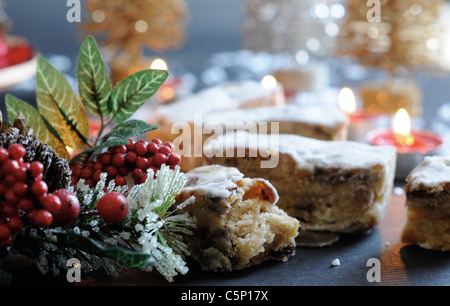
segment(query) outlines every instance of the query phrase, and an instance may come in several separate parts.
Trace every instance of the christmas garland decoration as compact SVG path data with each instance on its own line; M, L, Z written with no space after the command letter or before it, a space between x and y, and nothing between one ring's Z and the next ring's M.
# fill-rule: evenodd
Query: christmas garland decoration
M94 38L89 35L82 44L78 60L77 73L79 96L71 87L63 75L48 63L43 57L39 57L36 78L36 90L37 108L11 95L6 95L6 108L10 119L15 118L12 124L5 120L1 121L0 151L0 261L10 255L22 255L35 260L38 270L45 274L60 275L70 258L79 259L83 271L88 272L103 268L109 275L117 275L125 267L136 268L148 271L155 269L171 283L177 274L186 274L188 270L184 258L188 253L180 235L190 235L196 220L186 213L181 213L180 209L193 202L193 198L175 206L176 198L187 180L179 167L180 159L172 150L170 143L163 144L157 138L150 143L144 140L136 141L132 139L158 128L143 121L129 119L158 89L168 77L168 71L147 69L137 72L112 87L106 67ZM126 184L123 180L129 173L123 173L124 164L132 165L126 155L137 157L132 162L155 159L144 168L141 161L132 174L135 182ZM93 136L90 130L86 109L101 122L98 134ZM0 270L0 282L9 283L13 277L6 271ZM80 151L75 157L69 154L69 148ZM116 167L116 175L111 177L111 170ZM140 153L144 145L146 152ZM109 155L110 162L104 162Z

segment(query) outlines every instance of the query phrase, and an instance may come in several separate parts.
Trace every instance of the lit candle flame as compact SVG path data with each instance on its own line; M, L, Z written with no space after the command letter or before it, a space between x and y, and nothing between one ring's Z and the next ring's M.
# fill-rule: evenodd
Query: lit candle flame
M406 145L411 146L414 142L414 138L411 134L411 121L408 113L405 108L400 108L397 112L394 118L393 125L393 129L396 141L402 145Z
M350 88L346 87L345 87L340 90L338 99L339 105L339 106L345 113L350 114L351 114L355 113L356 109L356 100L355 96L353 92Z
M275 77L271 75L265 75L261 80L261 85L266 88L275 88L277 84L277 81Z
M168 67L166 63L163 59L157 58L152 63L150 69L159 70L168 70Z

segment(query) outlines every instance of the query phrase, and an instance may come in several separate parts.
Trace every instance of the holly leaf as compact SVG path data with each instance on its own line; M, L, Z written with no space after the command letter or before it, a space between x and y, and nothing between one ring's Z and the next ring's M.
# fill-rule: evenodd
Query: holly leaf
M48 145L62 158L70 159L70 156L64 144L47 120L39 113L37 109L30 105L26 102L7 93L5 100L8 117L11 120L16 117L17 113L22 112L25 117L25 124L32 129L35 136L42 142Z
M152 131L158 129L158 127L154 125L150 125L142 120L128 120L115 127L108 133L101 138L104 140L114 137L121 138L130 138Z
M92 36L88 36L84 41L80 49L77 67L77 74L79 93L83 104L92 114L101 116L103 117L109 115L108 102L112 89L111 83L107 69L95 40Z
M81 149L86 143L89 136L89 126L87 116L81 103L76 94L62 73L57 70L41 56L38 57L36 80L36 91L37 103L40 114L49 122L67 147L68 145L73 149Z
M132 268L143 268L147 266L155 264L154 258L150 255L145 253L129 250L119 246L106 246L93 239L75 233L70 231L64 231L54 233L57 238L57 244L74 249L78 249L97 256L110 258L122 264Z
M113 118L116 123L122 123L137 111L145 102L149 100L160 87L168 77L168 72L165 70L142 70L131 75L120 82L113 88L109 103L110 112Z

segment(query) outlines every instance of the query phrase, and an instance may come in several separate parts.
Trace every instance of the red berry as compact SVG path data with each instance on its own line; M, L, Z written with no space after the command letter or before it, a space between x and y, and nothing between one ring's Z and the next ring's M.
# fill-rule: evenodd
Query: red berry
M124 195L120 193L116 192L109 192L104 195L100 199L97 204L97 210L101 218L108 222L114 223L121 222L126 217L128 210L128 203Z
M31 186L31 190L34 195L38 197L39 197L47 193L48 191L48 187L45 181L39 180L38 181L34 181Z
M104 167L102 163L98 161L96 161L93 165L93 167L92 167L94 171L97 170L103 170Z
M23 226L23 222L21 218L17 216L11 216L7 222L6 224L10 229L12 232L16 232L22 228Z
M129 140L129 144L127 145L126 146L127 151L130 152L128 151L133 151L134 149L135 143L133 139L127 139Z
M142 176L137 179L134 180L135 184L142 184L147 180L148 176L148 174L143 174Z
M62 205L61 201L59 197L53 194L46 194L41 200L42 205L44 209L48 210L52 214L60 210L62 206Z
M106 166L110 164L112 159L112 154L109 152L105 152L100 154L97 156L97 161L101 162L102 164Z
M125 186L127 184L126 179L122 176L117 176L115 179L115 185L118 186Z
M167 145L163 145L159 148L158 152L163 154L167 156L170 154L171 154L172 151L171 151L170 147L166 146Z
M6 247L12 244L12 236L11 236L5 240L0 240L0 247Z
M132 178L136 180L137 179L138 179L144 175L144 173L141 169L137 168L133 169L133 170L131 174Z
M87 185L91 188L93 188L95 185L95 183L93 179L91 178L90 178L85 181L85 185Z
M9 227L5 225L1 224L0 227L0 240L4 240L8 239L11 235L11 231Z
M82 166L80 165L73 165L75 166L71 166L70 168L72 172L72 177L76 177L79 178L81 174ZM35 177L36 177L33 173L32 169L32 165L34 162L30 165L30 171L32 176ZM42 168L43 170L43 167Z
M34 203L28 198L21 198L18 204L19 209L24 210L22 211L28 212L34 209Z
M0 163L3 164L8 158L9 160L9 154L7 149L3 147L0 147Z
M61 201L61 209L53 214L54 222L59 225L67 225L71 223L76 220L80 212L80 204L78 198L72 193L64 189L60 189L53 192L52 194L57 196Z
M22 166L17 170L14 172L15 176L18 181L24 182L26 181L28 177L27 172L27 168L26 166Z
M39 175L43 173L43 170L44 168L42 163L38 161L32 161L30 165L30 170L29 168L30 173L33 178L37 178ZM78 169L81 171L81 167L82 166L78 165L74 167ZM80 174L76 175L79 176L79 175Z
M5 175L8 174L12 174L20 168L20 166L17 160L9 159L7 160L6 160L2 167L2 170Z
M117 153L113 155L112 162L115 167L119 168L125 165L125 154L121 153Z
M53 216L49 211L44 209L39 209L41 210L37 210L33 216L32 220L34 224L40 227L47 227L51 225L53 221Z
M16 144L11 144L8 149L9 156L16 160L20 160L19 159L24 157L26 153L25 149L21 144L15 143Z
M28 190L28 185L26 183L18 182L14 184L12 189L17 196L20 197L24 197L26 194Z
M116 169L114 166L108 166L106 170L107 174L108 174L108 178L112 179L116 177L118 173L117 167Z
M125 166L118 169L118 175L126 177L124 176L127 176L129 174L130 170L128 167Z
M147 152L148 141L140 140L135 144L134 151L138 156L145 156Z
M176 150L175 149L175 147L172 142L168 141L164 143L164 145L169 147L171 150L172 151Z
M6 189L4 197L6 202L10 204L16 205L19 201L20 200L19 196L16 195L12 189Z
M91 177L93 172L91 168L88 168L86 167L82 169L80 174L80 178L83 179L87 180L88 179Z
M157 153L158 153L159 146L155 143L154 142L150 142L147 147L147 149L148 153L152 155L152 156L156 154Z
M176 153L171 153L168 157L168 162L170 166L175 166L180 164L181 162L181 157Z
M92 175L92 180L95 182L99 182L101 178L101 174L104 172L100 170L96 170Z
M19 201L19 199L18 198L16 203L9 203L3 206L3 214L8 217L14 216L18 215L19 211L18 210L17 204Z
M4 180L4 184L5 182L6 186L11 187L17 182L17 180L14 174L12 173L5 175Z
M166 162L167 158L167 156L161 153L157 153L153 158L152 160L152 164L156 167L159 167Z
M116 146L113 146L108 148L108 151L112 153L113 154L117 153L121 153L123 154L127 153L127 149L125 145L120 145Z
M136 167L140 169L145 170L150 166L149 160L147 158L143 157L139 157L136 162Z
M163 143L161 139L155 138L154 140L153 138L151 142L155 143L159 146L163 144L161 143Z
M125 162L130 165L134 165L137 160L137 156L135 152L131 151L132 152L128 152L125 156Z

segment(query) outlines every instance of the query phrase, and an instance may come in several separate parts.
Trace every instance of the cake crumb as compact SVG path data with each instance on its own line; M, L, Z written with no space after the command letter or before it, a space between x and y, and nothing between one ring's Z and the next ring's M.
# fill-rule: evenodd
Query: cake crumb
M340 260L337 258L332 261L332 265L333 267L338 266L340 266Z

